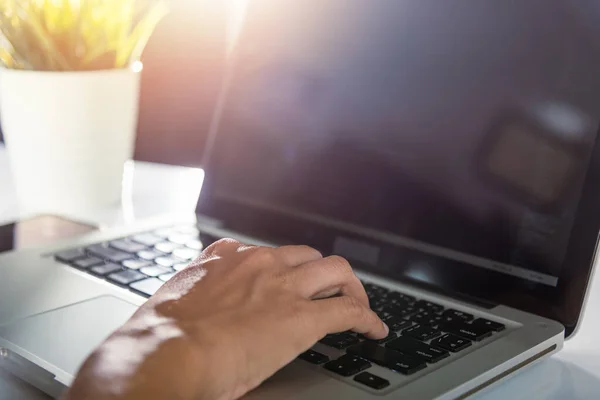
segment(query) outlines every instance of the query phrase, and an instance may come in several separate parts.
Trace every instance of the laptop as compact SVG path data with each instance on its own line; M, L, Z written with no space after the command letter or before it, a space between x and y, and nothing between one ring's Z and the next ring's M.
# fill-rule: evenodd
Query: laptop
M478 393L554 354L577 332L593 268L600 222L600 147L597 140L600 104L600 48L595 30L593 1L459 2L378 0L261 0L246 2L239 15L244 16L211 131L205 156L206 177L195 216L187 220L150 220L134 226L97 233L42 249L17 251L0 256L0 357L4 366L54 397L70 385L82 361L104 338L126 321L143 302L209 244L226 236L257 245L273 246L302 243L348 259L366 288L372 307L392 328L389 337L375 343L348 331L327 336L249 395L247 399L462 399Z

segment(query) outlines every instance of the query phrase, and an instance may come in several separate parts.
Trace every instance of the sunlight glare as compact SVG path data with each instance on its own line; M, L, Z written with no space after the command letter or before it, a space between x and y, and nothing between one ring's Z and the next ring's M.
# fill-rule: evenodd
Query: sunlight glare
M236 46L237 40L243 28L246 16L248 4L249 0L230 0L228 15L227 40L227 50L228 54L232 52Z

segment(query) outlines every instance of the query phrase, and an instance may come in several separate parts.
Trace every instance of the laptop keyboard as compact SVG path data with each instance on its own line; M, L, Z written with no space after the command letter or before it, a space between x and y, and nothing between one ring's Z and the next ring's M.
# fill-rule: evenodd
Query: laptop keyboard
M321 367L342 377L352 378L356 383L377 391L388 388L391 382L368 370L376 365L404 376L409 376L430 367L454 354L459 353L505 329L505 325L461 311L372 284L363 282L372 308L390 328L390 334L384 339L372 340L353 332L345 332L326 336L319 343L329 348L337 350L335 358L312 349L300 355L299 359ZM157 230L55 254L56 260L149 298L166 282L198 256L203 248L219 239L200 232L194 227L185 226Z
M353 332L346 332L328 335L321 340L319 344L342 351L334 358L313 349L302 354L299 358L312 364L317 365L342 377L352 377L355 382L377 391L390 387L390 381L379 376L373 371L365 372L376 365L404 376L409 376L431 367L454 354L460 353L474 344L487 339L506 328L503 324L482 318L477 318L468 313L452 309L399 292L390 290L370 283L364 283L372 309L389 325L390 333L386 338L379 340L372 340Z
M199 232L195 227L185 226L157 230L134 235L107 242L61 252L55 255L56 260L103 279L118 286L127 288L136 293L146 297L153 295L164 283L173 277L175 273L185 268L189 262L197 257L203 248L215 242L218 238Z

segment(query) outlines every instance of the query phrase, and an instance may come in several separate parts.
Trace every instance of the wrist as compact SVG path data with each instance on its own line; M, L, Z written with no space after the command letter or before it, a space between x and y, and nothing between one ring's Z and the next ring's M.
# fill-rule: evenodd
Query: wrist
M89 357L81 368L69 392L68 398L86 398L120 400L133 400L151 398L171 398L195 400L201 398L210 381L205 379L210 364L206 359L207 352L204 346L200 346L172 321L165 318L150 317L146 315L136 315L122 327L114 333Z
M130 353L135 355L141 360L136 373L141 379L135 381L141 389L148 388L148 392L139 398L171 398L197 400L200 396L200 392L210 381L204 382L210 367L208 346L203 345L192 339L187 331L174 319L153 316L140 319L132 318L130 326L124 326L124 331L117 334L124 335L126 341L134 340L137 349L130 348Z

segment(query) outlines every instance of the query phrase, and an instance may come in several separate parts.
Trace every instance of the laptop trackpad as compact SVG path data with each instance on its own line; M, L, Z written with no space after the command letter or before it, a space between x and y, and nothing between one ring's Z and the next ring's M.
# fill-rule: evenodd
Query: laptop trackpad
M0 327L0 336L51 365L69 374L74 375L87 356L105 339L132 316L138 307L112 296L103 296L29 317Z

